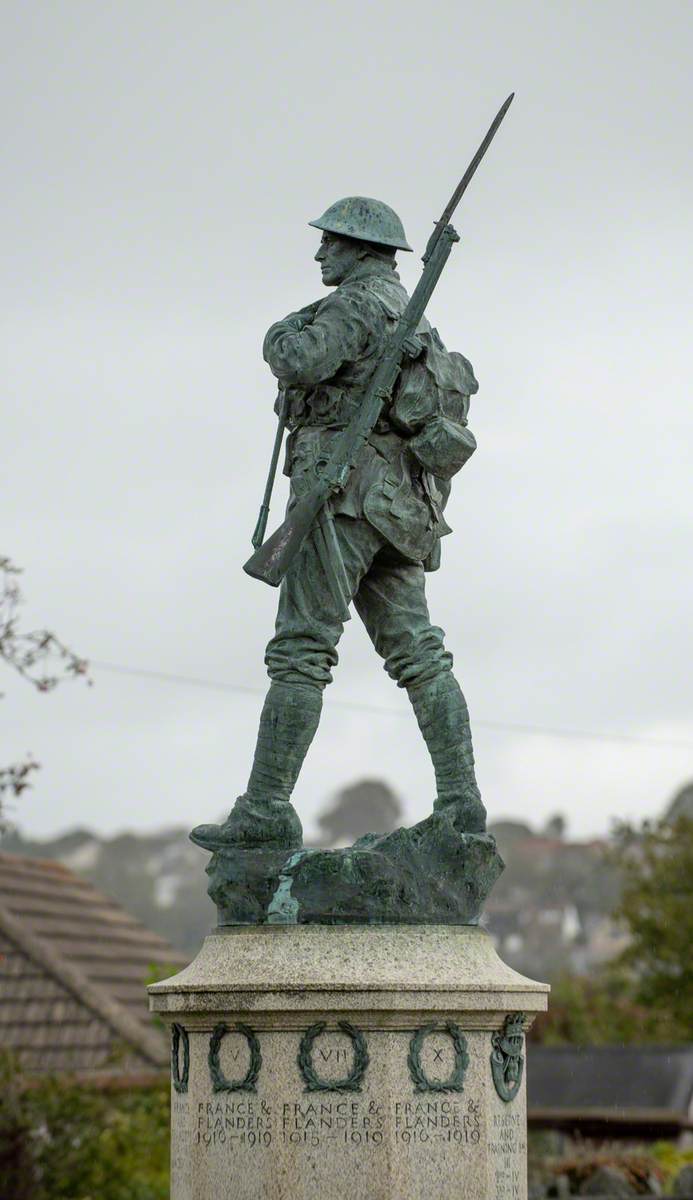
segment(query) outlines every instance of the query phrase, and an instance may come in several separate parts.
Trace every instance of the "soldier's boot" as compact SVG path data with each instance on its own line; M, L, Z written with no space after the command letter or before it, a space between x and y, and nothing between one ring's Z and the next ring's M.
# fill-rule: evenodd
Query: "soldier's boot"
M428 682L408 688L408 692L434 767L437 790L434 811L446 812L461 832L484 832L486 827L486 813L476 780L468 709L460 687L451 672L444 671Z
M302 765L318 726L322 704L322 690L310 686L273 681L267 694L261 716L254 759L246 793L238 798L229 816L222 825L198 825L190 834L191 840L208 849L215 849L227 846L272 846L290 850L300 848L302 844L302 825L290 799Z

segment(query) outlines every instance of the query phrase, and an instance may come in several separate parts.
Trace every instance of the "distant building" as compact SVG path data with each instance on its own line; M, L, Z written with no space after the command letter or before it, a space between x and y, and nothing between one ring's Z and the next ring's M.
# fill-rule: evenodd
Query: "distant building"
M659 1139L690 1135L693 1125L693 1046L549 1046L528 1044L527 1069L528 1120L530 1127L559 1130L567 1134L593 1138Z
M486 905L484 921L500 955L512 967L535 978L555 979L561 972L588 973L595 967L619 954L627 944L626 930L610 916L619 897L620 878L617 870L608 860L606 843L601 841L571 842L561 837L534 834L529 827L519 822L499 821L489 827L496 839L507 868L493 889ZM556 817L549 825L558 830L559 823Z
M178 969L187 961L158 935L151 933L114 903L63 865L52 861L0 853L0 1046L16 1055L24 1074L54 1072L90 1076L146 1076L161 1070L169 1060L167 1042L149 1017L145 984L153 969Z

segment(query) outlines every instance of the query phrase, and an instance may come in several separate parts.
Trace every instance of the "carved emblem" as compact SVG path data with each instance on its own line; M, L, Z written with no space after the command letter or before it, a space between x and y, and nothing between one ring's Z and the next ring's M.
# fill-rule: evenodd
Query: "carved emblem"
M312 1054L314 1041L328 1028L326 1022L319 1022L311 1026L302 1036L297 1057L298 1066L305 1084L305 1092L323 1091L328 1092L360 1092L363 1079L370 1060L365 1039L362 1033L346 1021L338 1021L339 1029L350 1038L353 1046L354 1056L351 1072L346 1078L335 1080L327 1080L319 1078L314 1067Z
M214 1092L256 1092L257 1081L262 1064L262 1058L259 1040L251 1028L244 1024L238 1022L233 1030L223 1022L214 1027L209 1046L208 1061L211 1080ZM245 1076L239 1080L231 1081L226 1078L221 1068L219 1054L221 1043L226 1034L234 1031L243 1035L247 1042L250 1054L250 1062Z
M174 1088L179 1093L184 1093L188 1091L190 1057L190 1050L188 1033L181 1024L173 1023L172 1027L171 1058L171 1071ZM183 1060L182 1073L180 1067L180 1048L182 1042Z
M508 1014L501 1030L492 1034L493 1049L490 1058L493 1079L497 1095L505 1102L510 1102L518 1093L523 1075L524 1057L522 1053L523 1045L523 1031L524 1013Z
M408 1065L415 1092L462 1092L464 1078L469 1062L466 1041L458 1025L448 1020L442 1030L434 1024L428 1025L415 1032L410 1042ZM421 1061L421 1053L426 1037L435 1032L444 1032L450 1037L455 1053L455 1061L452 1073L447 1080L430 1080L425 1073Z

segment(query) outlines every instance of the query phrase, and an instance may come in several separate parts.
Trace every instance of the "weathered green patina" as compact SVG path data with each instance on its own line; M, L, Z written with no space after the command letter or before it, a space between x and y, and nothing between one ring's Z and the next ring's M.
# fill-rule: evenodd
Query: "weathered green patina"
M327 1030L327 1022L318 1022L305 1031L300 1041L297 1057L297 1064L307 1093L316 1092L358 1093L362 1091L362 1083L370 1061L366 1039L363 1033L344 1019L337 1022L338 1029L351 1040L353 1051L353 1060L349 1074L340 1079L323 1079L316 1072L313 1059L313 1046L318 1037Z
M228 844L215 850L208 867L210 897L217 906L219 925L254 924L371 924L396 923L477 924L485 901L504 864L489 833L470 833L464 830L464 817L457 805L435 811L419 824L387 834L368 834L347 848L336 850L303 849L289 854L279 847L250 847Z
M386 246L407 251L412 249L407 241L402 222L394 210L382 202L368 197L355 196L345 198L334 203L318 218L308 224L320 230L373 243L378 246Z
M208 1053L208 1065L213 1092L235 1093L240 1092L256 1092L258 1079L262 1065L262 1057L259 1039L252 1028L241 1022L237 1022L233 1030L222 1021L214 1027L210 1039ZM249 1064L243 1077L236 1080L230 1080L225 1076L220 1063L220 1047L226 1035L234 1032L240 1033L246 1040L249 1053Z
M502 1029L492 1034L492 1051L490 1058L493 1082L498 1095L506 1103L512 1101L519 1091L523 1075L524 1057L522 1053L524 1042L524 1026L525 1014L520 1012L506 1016Z
M453 1092L460 1093L464 1091L464 1079L469 1063L469 1057L466 1040L459 1026L451 1021L447 1021L441 1030L451 1039L455 1057L453 1069L449 1077L443 1080L429 1079L422 1065L421 1055L425 1040L430 1035L440 1031L435 1024L430 1024L416 1031L411 1039L408 1057L408 1066L415 1093L437 1092L445 1094Z
M505 113L507 101L430 237L421 280L410 301L395 270L394 247L408 248L400 220L390 207L355 196L332 206L315 224L324 231L317 255L323 282L335 291L272 325L265 337L263 355L279 383L280 432L288 427L285 470L292 482L286 520L245 565L250 574L281 587L276 627L265 657L271 684L262 713L255 755L247 787L222 825L198 826L190 837L212 852L209 890L219 909L220 923L391 921L474 923L502 865L492 838L485 833L485 812L476 781L468 712L441 629L430 621L425 592L425 573L440 565L440 539L450 531L443 514L452 478L476 447L467 425L468 400L478 387L469 361L447 350L422 313L457 237L448 220ZM302 853L302 827L290 798L320 719L323 691L338 660L337 646L352 603L392 679L407 692L434 766L437 793L431 817L414 827L385 836L368 835L344 851ZM269 510L270 477L253 543L258 546ZM338 224L350 217L349 237Z
M181 1094L187 1093L189 1081L190 1055L190 1047L188 1033L182 1025L174 1022L171 1027L171 1072L174 1089ZM183 1053L183 1061L181 1068L180 1055L181 1045Z

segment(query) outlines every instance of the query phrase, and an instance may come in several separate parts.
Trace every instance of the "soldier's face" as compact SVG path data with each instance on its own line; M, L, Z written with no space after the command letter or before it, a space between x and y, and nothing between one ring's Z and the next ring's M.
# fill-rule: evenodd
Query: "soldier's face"
M323 283L328 286L335 286L342 282L354 265L360 256L360 247L351 239L328 233L324 233L315 258L320 265Z

